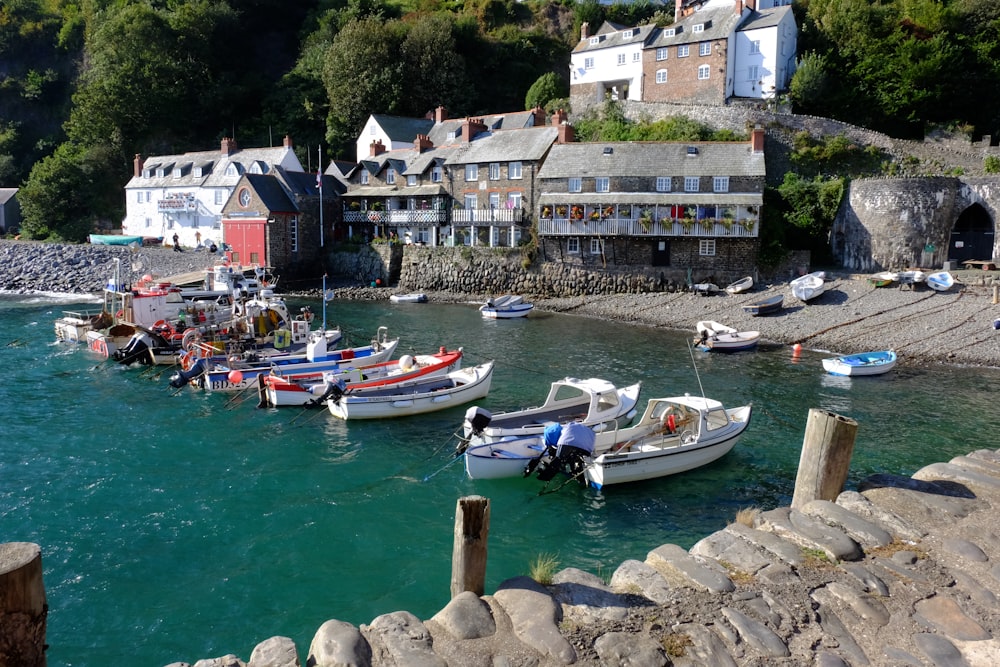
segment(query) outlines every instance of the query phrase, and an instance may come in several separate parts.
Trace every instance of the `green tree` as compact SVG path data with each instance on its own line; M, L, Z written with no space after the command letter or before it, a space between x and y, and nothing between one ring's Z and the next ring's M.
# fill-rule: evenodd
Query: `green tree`
M784 202L784 221L789 227L788 237L793 247L811 250L823 256L828 252L828 236L846 188L846 181L842 178L825 178L818 176L811 180L805 179L793 172L787 172L778 191Z
M410 26L401 46L403 96L400 102L400 110L403 114L420 117L440 104L450 109L458 106L470 88L466 72L465 59L456 52L456 44L452 31L453 22L444 14L433 14L421 17Z
M565 98L569 95L568 87L562 79L554 72L547 72L539 77L530 87L525 97L525 109L532 109L536 107L546 108L550 101Z
M64 143L50 156L35 164L27 181L18 193L23 216L21 227L22 233L33 239L53 239L71 241L83 241L92 230L96 219L92 197L91 179L88 169L86 152L77 145Z

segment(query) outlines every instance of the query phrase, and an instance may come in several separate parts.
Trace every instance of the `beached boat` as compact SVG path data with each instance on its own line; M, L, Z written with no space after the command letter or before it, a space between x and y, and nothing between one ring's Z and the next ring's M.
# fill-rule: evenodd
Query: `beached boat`
M403 355L396 361L389 361L357 368L326 372L286 373L284 368L276 367L271 373L258 376L259 405L263 407L304 406L317 406L323 404L332 392L338 380L342 380L346 388L355 389L393 386L419 378L443 375L461 368L462 349L449 351L442 347L438 353L431 355Z
M621 388L606 380L596 378L580 379L567 377L552 383L544 402L539 406L514 411L493 413L476 405L467 411L462 425L464 445L473 444L542 433L546 424L579 421L588 426L600 429L628 423L635 417L641 382Z
M835 375L852 376L863 376L878 375L889 372L895 365L897 361L897 355L893 350L868 352L823 359L821 363L827 372Z
M739 331L734 328L712 321L699 321L696 325L697 334L694 341L698 349L723 352L733 352L751 349L757 346L760 336L760 331Z
M820 271L807 274L795 279L790 282L793 296L804 302L807 302L817 297L825 291L825 272Z
M526 317L533 309L533 304L524 302L519 303L502 307L490 307L488 302L480 307L480 311L483 317L487 319L513 319Z
M941 271L939 272L932 273L926 276L926 284L933 289L937 291L946 291L952 288L954 284L954 278L948 271Z
M143 242L143 236L112 235L89 234L89 242L93 245L103 245L124 246L131 245L142 246Z
M747 292L753 288L754 282L752 276L747 276L732 283L725 288L726 292L733 295Z
M773 314L781 311L783 304L783 300L784 296L781 294L777 294L770 297L754 302L742 306L743 310L753 316L760 316Z
M924 283L926 279L926 272L919 270L908 270L899 272L897 279L900 285L914 285Z
M332 394L326 402L331 414L344 420L391 418L439 411L485 397L489 392L495 362L491 361L483 364L454 371L443 376L423 378L386 388L375 387L356 390L347 389L339 395Z
M424 293L407 293L405 294L394 294L389 297L390 302L395 303L424 303L428 302L428 296Z
M719 290L719 288L716 284L707 282L705 283L696 283L691 286L691 291L700 296L708 296L716 294Z
M884 271L873 274L868 278L868 282L875 287L886 287L891 285L899 279L899 273L888 271Z

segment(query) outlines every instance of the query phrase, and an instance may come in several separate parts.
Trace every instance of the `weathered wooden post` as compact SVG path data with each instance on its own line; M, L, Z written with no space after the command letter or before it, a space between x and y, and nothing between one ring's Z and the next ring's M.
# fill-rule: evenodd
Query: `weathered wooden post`
M805 432L792 503L792 509L798 509L810 501L819 499L833 501L842 491L847 478L858 426L855 420L818 409L810 409Z
M490 510L489 500L481 496L468 496L458 500L456 513L452 564L451 593L452 598L466 591L471 591L480 596L484 593L485 576L487 557L487 540L489 532Z
M994 285L993 287L992 304L996 305L996 304L1000 303L1000 286Z
M42 574L41 549L37 544L25 542L0 543L0 665L23 667L46 667L45 647L46 621L48 611Z

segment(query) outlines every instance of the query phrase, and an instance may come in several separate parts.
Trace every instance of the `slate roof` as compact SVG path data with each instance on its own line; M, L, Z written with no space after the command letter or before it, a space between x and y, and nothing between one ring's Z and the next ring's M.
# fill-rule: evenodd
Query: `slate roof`
M427 134L434 125L434 121L429 119L414 118L375 114L371 115L391 141L413 143L418 134Z
M602 176L643 176L654 175L691 176L765 176L765 162L763 153L753 153L749 142L595 142L585 143L554 144L538 174L539 179L567 178L571 176L591 177ZM688 147L697 147L697 153L689 156ZM610 154L604 151L610 147Z
M6 204L9 201L16 195L19 189L17 188L0 188L0 205Z
M513 160L538 161L544 157L558 137L558 128L553 126L483 133L470 142L457 146L445 163L449 165L476 164L495 162L505 162Z
M530 111L476 116L471 117L482 120L488 131L493 130L508 130L534 127L534 114ZM435 124L433 128L426 134L436 148L462 142L462 126L468 121L470 117L447 119ZM448 138L453 133L454 137Z
M288 195L277 178L273 175L253 174L246 174L246 180L257 195L266 209L270 212L297 213L300 209Z
M770 28L778 26L788 12L791 12L791 6L787 5L764 10L751 12L742 25L739 26L738 31L743 31L759 29Z
M741 20L741 16L735 12L732 5L704 8L665 28L661 28L656 38L647 45L651 48L729 39L729 35L734 31ZM697 33L693 32L693 27L699 24L705 25L703 31ZM672 27L675 31L674 36L668 36L666 30Z
M657 31L655 24L644 25L632 28L633 34L630 38L623 37L623 31L629 28L605 21L598 32L585 39L581 39L572 52L577 53L607 49L636 43L645 44L656 37ZM598 44L591 44L591 37L600 37Z
M248 172L251 165L255 162L269 166L279 164L291 148L283 146L273 147L239 149L223 158L221 150L191 152L172 155L149 156L144 162L143 170L151 170L151 178L146 178L133 176L126 185L125 189L134 188L220 187L234 187L242 174ZM225 175L226 167L233 162L238 166L238 174L230 176ZM181 178L173 178L173 168L177 165L184 166L184 172ZM157 167L163 167L165 171L163 178L155 176ZM203 172L200 177L194 175L196 165L202 166Z

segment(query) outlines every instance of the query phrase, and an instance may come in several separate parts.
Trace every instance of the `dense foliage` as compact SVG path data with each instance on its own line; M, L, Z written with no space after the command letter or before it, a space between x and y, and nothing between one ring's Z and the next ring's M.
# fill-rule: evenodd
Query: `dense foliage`
M355 136L369 113L421 116L442 104L452 117L566 103L569 54L585 21L595 31L606 19L620 25L670 24L672 6L646 2L602 4L596 0L463 0L306 0L290 3L280 0L4 0L0 12L0 185L20 185L28 235L80 239L97 219L114 226L123 214L122 184L128 179L133 155L203 149L230 135L248 147L275 144L285 134L292 136L304 165L311 166L312 148L324 143L324 156L351 158ZM1000 4L994 0L796 0L795 11L800 30L798 68L789 93L797 111L836 118L902 136L918 136L930 125L957 128L975 137L1000 131ZM612 109L602 117L574 118L580 139L647 140L732 139L680 118L647 123L627 123ZM54 180L87 192L62 201L44 191ZM844 159L850 167L879 158L852 150ZM804 161L793 165L808 182L815 176ZM826 168L841 169L834 159Z

